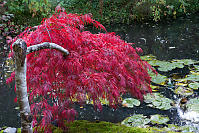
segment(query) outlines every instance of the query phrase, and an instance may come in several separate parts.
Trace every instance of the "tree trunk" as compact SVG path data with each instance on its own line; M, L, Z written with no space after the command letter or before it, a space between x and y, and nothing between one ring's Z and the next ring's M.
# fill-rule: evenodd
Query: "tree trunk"
M32 127L32 116L28 99L27 89L26 76L26 55L33 52L43 49L49 48L52 49L56 49L60 51L65 55L68 55L69 53L67 50L60 46L56 44L52 43L45 42L45 43L34 45L27 48L27 46L24 40L20 39L19 39L15 42L14 42L12 46L15 58L15 75L16 89L17 99L19 106L20 110L21 122L21 127L22 125L21 132L24 133L31 133L33 132Z
M22 127L21 130L22 133L31 133L33 132L32 127L32 115L30 109L27 92L26 74L26 56L27 46L25 42L23 40L19 39L12 45L14 53L15 59L15 76L16 88L17 100L20 108L21 124Z

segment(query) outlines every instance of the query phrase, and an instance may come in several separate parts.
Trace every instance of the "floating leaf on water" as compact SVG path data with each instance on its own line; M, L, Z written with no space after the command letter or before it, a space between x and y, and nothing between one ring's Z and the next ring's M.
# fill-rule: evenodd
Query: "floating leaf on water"
M190 125L180 126L179 126L172 124L168 124L168 127L164 127L167 131L180 132L178 131L189 133L196 132L199 130L195 127Z
M145 116L142 114L137 114L139 115L134 115L130 117L128 117L120 123L123 125L125 125L131 127L129 126L134 127L145 127L146 124L150 123L150 119Z
M144 96L144 102L149 103L148 106L156 108L163 110L167 110L173 107L170 105L174 102L170 99L165 97L159 93L151 93L153 94L148 94Z
M189 65L194 64L199 62L191 59L183 59L181 60L172 60L175 62L179 63L183 63L185 65Z
M195 83L190 83L188 86L193 89L198 89L199 87L199 83L197 82L193 82Z
M198 71L199 71L199 65L194 65L195 70Z
M170 71L176 68L182 68L185 66L181 63L175 62L172 63L168 62L162 62L164 63L160 64L158 70L161 71L166 71L164 72L169 71Z
M151 115L151 118L150 119L153 124L166 124L169 120L169 118L158 114L154 115Z
M147 62L152 66L158 66L163 63L163 61L155 60L151 60Z
M191 71L189 72L193 75L199 75L199 72Z
M193 133L197 133L198 131L197 127L195 127L190 125L187 125L180 127L180 129L182 132Z
M181 83L177 83L174 85L179 86L187 86L189 84L183 83L179 82Z
M140 101L136 99L132 98L127 98L123 100L122 105L126 107L133 108L135 106L139 106L140 105Z
M187 107L187 111L193 111L199 113L199 98L194 98L192 99L191 99L187 102L186 107Z
M150 55L141 56L140 58L143 60L147 61L156 59L156 57L155 56L150 54Z
M178 86L175 90L174 92L177 94L184 96L188 96L193 94L193 89L182 86Z
M164 85L166 80L167 80L167 77L163 75L159 74L156 75L156 74L150 71L148 72L149 74L152 79L151 81L154 83Z
M153 60L148 60L148 63L153 66L159 66L158 69L159 71L163 71L167 72L165 71L170 71L176 68L182 68L185 66L183 65L188 65L192 64L197 63L196 61L188 59L183 59L185 60L174 60L170 62L168 61Z
M153 92L154 91L159 91L157 90L161 87L157 86L151 85L150 86Z
M187 77L181 80L183 80L196 81L199 81L199 75L191 74L192 75L187 75Z
M173 62L171 65L175 66L177 68L183 68L185 66L181 63L177 62Z

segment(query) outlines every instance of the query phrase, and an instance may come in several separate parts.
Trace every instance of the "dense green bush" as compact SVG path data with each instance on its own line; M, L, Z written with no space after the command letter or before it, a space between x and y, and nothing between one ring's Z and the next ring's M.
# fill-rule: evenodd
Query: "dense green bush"
M165 18L175 18L182 15L187 15L199 11L199 0L133 0L75 0L8 0L7 4L9 11L15 15L17 19L21 17L29 19L30 18L35 22L39 22L42 17L46 17L55 10L54 9L58 4L65 8L67 12L72 13L79 13L83 14L88 13L92 13L93 17L97 20L104 24L121 23L131 24L133 20L140 21L156 21L165 20ZM101 5L100 2L101 1ZM24 23L24 19L23 20Z
M14 14L15 16L14 20L17 24L34 25L39 22L40 22L43 17L46 17L52 13L52 8L51 3L53 2L46 0L7 0L6 6L8 10L8 12Z
M66 11L74 13L92 13L94 17L94 18L103 23L109 23L107 24L116 23L125 23L129 24L130 23L134 20L139 21L144 21L149 20L158 21L167 18L175 18L178 16L185 15L199 11L199 0L133 0L135 1L129 0L104 0L103 3L103 12L102 17L99 12L100 8L99 0L65 0L60 3L62 6L66 8Z

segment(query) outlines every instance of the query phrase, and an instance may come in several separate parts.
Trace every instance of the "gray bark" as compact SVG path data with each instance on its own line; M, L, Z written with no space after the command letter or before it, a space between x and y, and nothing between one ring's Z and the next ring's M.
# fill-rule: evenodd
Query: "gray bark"
M64 55L68 55L69 54L68 50L67 50L60 46L54 43L45 42L43 43L31 46L27 48L27 54L37 51L41 50L42 49L54 49L58 50L64 54Z
M26 76L26 55L33 52L43 49L49 48L52 49L56 49L60 51L65 55L68 55L69 53L67 50L60 46L56 44L52 43L45 42L45 43L35 45L27 48L27 46L24 40L20 39L17 40L17 41L12 44L14 45L12 45L15 58L15 69L16 67L15 73L16 91L18 104L19 104L21 120L21 124L22 128L21 129L22 133L31 133L33 132L32 127L32 116L28 99L27 89Z

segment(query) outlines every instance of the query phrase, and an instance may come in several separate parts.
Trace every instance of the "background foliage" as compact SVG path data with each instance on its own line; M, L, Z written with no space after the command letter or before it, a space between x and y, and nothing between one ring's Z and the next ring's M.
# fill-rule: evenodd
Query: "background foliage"
M168 18L175 18L182 15L188 15L192 13L198 12L199 8L199 0L133 0L135 1L127 0L83 0L36 0L8 0L7 4L9 11L15 14L17 19L20 17L28 18L33 17L34 22L40 22L41 18L46 17L53 12L55 7L59 4L60 6L64 7L67 12L72 13L81 13L83 14L92 13L92 14L96 20L101 22L104 24L121 23L125 23L130 24L133 20L140 21L157 21L164 20Z

